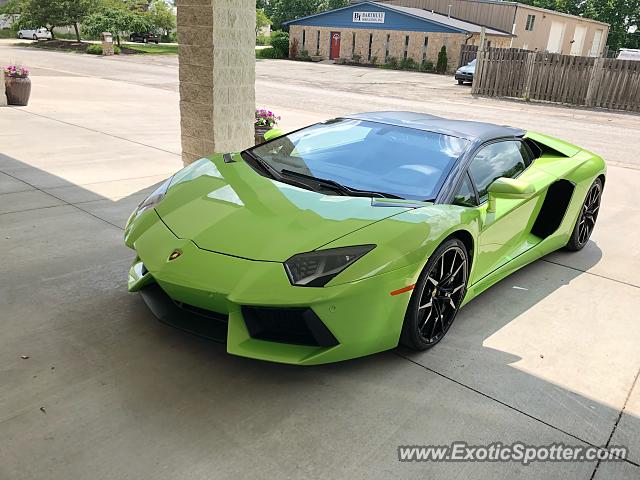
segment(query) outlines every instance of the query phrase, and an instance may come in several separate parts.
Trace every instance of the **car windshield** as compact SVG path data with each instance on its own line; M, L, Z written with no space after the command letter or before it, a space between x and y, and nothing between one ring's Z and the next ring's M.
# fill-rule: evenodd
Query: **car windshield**
M381 123L350 119L337 119L321 124L317 124L279 138L251 149L250 154L266 163L283 176L298 180L301 176L296 177L295 173L335 182L352 189L377 192L412 200L433 200L457 158L465 151L469 142L458 137Z
M472 60L472 61L468 63L468 66L475 66L476 64L476 59Z

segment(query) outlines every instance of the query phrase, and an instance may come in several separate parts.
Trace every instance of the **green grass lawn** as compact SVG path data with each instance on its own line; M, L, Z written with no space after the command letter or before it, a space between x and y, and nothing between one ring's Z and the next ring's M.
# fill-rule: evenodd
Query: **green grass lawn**
M153 44L131 43L124 43L121 45L127 49L134 50L149 54L158 54L162 55L173 54L178 54L178 45L168 45L164 44L158 45Z
M16 32L10 29L0 29L0 39L15 38L16 38Z

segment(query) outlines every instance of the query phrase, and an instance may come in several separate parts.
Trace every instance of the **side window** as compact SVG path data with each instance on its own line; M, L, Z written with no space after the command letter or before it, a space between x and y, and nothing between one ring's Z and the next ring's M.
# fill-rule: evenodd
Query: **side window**
M456 205L466 207L473 207L477 206L477 201L475 192L471 183L468 175L465 174L456 194L454 196L453 204Z
M522 142L516 141L504 141L491 144L484 147L476 154L469 168L469 173L477 188L480 204L488 199L488 188L495 179L502 177L515 178L525 170L530 162L528 151Z

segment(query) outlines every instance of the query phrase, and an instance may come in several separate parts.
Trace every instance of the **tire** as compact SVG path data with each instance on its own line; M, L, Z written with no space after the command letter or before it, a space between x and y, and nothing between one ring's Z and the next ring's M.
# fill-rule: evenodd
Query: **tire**
M423 351L436 345L446 334L454 320L466 293L467 288L469 265L469 257L466 248L462 242L454 237L442 243L430 257L422 272L414 289L406 312L400 339L401 344L413 350Z
M566 250L573 251L579 251L587 244L594 229L599 211L603 187L601 179L597 178L591 186L583 202L580 213L573 230L569 241L565 247Z
M463 85L464 81L462 80L457 80L457 81L459 85Z
M36 34L34 34L32 38L37 41L38 39Z
M158 45L159 43L159 41L155 41L155 44Z
M142 43L146 44L148 42L147 39L148 38L143 38L142 41Z
M19 39L23 39L23 35L20 31L18 34L18 37Z

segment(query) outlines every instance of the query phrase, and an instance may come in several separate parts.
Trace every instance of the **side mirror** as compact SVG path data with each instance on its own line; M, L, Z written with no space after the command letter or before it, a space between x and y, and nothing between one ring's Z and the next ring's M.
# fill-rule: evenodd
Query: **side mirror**
M265 133L264 136L265 141L269 141L282 136L284 135L284 131L278 128L272 128Z
M488 201L487 213L496 213L496 206L497 198L520 199L530 198L536 191L533 185L523 180L503 177L497 179L489 186L488 193L489 196Z

